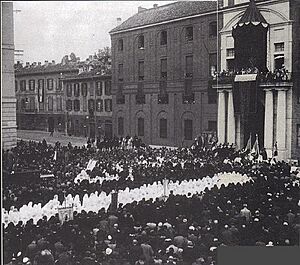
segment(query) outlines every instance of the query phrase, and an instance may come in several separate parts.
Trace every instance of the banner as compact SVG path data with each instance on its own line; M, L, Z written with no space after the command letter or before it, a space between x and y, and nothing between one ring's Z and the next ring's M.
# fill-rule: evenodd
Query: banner
M86 172L88 170L92 171L94 168L97 162L97 160L90 159L86 168Z
M72 220L73 220L73 214L74 210L73 209L73 204L72 206L66 207L59 207L58 210L59 219L61 223L62 224L67 221Z

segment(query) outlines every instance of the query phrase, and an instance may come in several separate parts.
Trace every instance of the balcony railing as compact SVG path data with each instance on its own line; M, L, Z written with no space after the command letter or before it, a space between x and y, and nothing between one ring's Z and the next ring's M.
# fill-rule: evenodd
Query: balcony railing
M195 102L195 97L194 93L190 93L192 94L183 94L183 104L194 104Z

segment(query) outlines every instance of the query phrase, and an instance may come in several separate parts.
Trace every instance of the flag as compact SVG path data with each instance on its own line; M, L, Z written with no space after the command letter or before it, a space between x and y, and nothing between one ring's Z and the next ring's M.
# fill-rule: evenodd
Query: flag
M259 155L259 147L258 136L256 133L256 140L252 148L251 153L252 156L257 159Z
M251 151L251 140L252 136L251 138L251 132L248 140L247 143L247 144L244 150L245 151Z
M273 148L273 157L279 156L278 155L277 142L276 142Z

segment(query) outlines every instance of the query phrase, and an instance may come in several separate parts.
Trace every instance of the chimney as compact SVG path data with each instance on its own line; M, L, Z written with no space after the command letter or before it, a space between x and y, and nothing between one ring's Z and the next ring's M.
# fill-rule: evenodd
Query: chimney
M117 19L117 26L119 26L122 22L122 20L119 16Z
M147 9L140 6L138 8L138 13L142 12L146 10L147 10Z
M52 60L52 64L55 64L55 60Z
M153 8L157 8L158 6L158 4L153 4Z

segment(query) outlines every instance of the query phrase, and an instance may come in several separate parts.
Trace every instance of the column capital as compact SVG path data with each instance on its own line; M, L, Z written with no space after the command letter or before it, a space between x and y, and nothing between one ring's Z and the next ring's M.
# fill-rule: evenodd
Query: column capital
M263 91L267 92L265 93L269 92L273 92L274 89L272 88L263 88Z
M289 87L276 87L275 90L278 91L284 91L284 92L289 90Z

